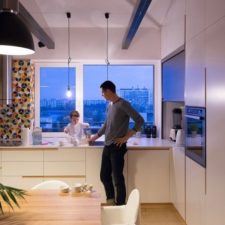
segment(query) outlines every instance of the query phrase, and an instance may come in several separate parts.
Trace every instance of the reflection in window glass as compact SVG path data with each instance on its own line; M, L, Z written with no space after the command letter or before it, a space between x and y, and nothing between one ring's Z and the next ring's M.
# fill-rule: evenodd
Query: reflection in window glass
M72 93L72 97L68 98L66 97L66 93L68 85L68 67L41 67L40 70L40 125L44 132L62 132L64 127L69 123L69 113L75 109L75 68L70 68L70 85Z
M153 99L154 87L153 81L154 81L154 65L110 65L109 70L108 79L112 81L116 84L117 94L121 97L129 101L134 108L142 115L146 123L153 124L154 122L154 103ZM92 127L99 128L105 120L106 110L106 102L101 95L100 84L106 80L106 65L85 65L84 68L84 121L88 122ZM130 125L132 125L133 121L130 121Z

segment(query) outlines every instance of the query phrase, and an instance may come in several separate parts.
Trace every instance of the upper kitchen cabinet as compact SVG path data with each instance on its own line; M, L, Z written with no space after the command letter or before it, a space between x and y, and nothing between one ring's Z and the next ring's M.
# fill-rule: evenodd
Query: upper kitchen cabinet
M202 32L201 33L186 43L186 66L185 71L186 69L185 78L185 103L186 105L195 106L205 107L205 34L206 33Z
M206 0L187 0L186 3L186 41L188 41L195 36L205 29L206 25L205 19L206 15L205 10L206 6ZM213 1L211 0L211 2L215 2Z
M206 25L207 27L215 23L220 19L225 16L225 1L223 0L206 0Z
M182 51L177 54L162 63L162 95L163 101L184 101L184 88L185 68L185 53L186 52Z

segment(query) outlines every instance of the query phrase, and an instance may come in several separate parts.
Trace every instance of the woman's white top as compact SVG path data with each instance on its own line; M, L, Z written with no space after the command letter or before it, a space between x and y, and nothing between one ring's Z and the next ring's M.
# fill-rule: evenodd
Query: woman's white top
M74 124L69 123L65 128L64 131L69 134L69 135L78 139L78 140L82 140L81 139L83 135L83 130L84 128L88 128L89 126L89 124L87 123L82 123L78 122L80 123Z

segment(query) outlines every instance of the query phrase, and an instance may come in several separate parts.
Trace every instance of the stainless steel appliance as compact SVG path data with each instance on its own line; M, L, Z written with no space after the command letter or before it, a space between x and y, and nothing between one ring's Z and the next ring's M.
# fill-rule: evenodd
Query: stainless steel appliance
M185 152L186 156L187 156L198 163L204 167L206 167L206 109L203 107L186 106L185 109L185 148L186 146Z

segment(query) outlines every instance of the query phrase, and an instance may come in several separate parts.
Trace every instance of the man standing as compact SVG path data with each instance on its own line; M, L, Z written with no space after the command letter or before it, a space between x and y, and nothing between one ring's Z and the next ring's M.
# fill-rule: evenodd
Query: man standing
M90 138L90 142L94 141L104 134L105 134L105 145L103 150L101 166L100 177L105 189L107 199L107 203L113 205L121 205L125 204L126 196L126 191L125 182L123 174L124 162L124 156L127 151L126 143L128 139L141 129L141 127L144 122L144 120L138 112L131 106L129 102L119 97L116 93L116 87L114 83L110 81L106 81L101 84L100 88L102 89L102 95L105 99L110 101L109 105L107 109L107 117L104 124L97 133ZM134 120L135 124L133 128L129 130L129 121L131 117ZM115 190L113 189L115 184Z

